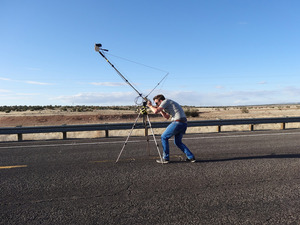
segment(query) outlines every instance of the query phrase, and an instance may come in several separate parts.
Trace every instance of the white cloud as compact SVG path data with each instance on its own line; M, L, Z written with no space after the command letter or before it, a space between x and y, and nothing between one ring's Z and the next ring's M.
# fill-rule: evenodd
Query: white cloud
M2 77L0 77L0 80L11 81L11 79Z
M7 93L12 92L10 90L0 89L0 93Z
M218 89L224 89L224 86L219 85L214 88Z
M245 90L214 92L208 92L206 93L194 91L189 92L171 91L167 91L163 93L166 96L164 97L173 99L182 105L199 106L226 106L247 105L270 104L291 103L295 103L299 102L300 88L291 87L287 87L282 89L266 90Z
M134 99L136 98L136 94L132 92L113 92L109 93L80 93L75 95L65 96L60 96L53 99L54 100L58 100L66 103L67 104L87 104L108 105L133 105L134 103Z
M32 101L35 96L40 96L40 94L36 93L15 93L9 92L11 93L0 94L0 98L1 104L14 105L18 105L27 104L29 103L24 103L25 99L26 100ZM31 104L34 105L34 104L35 103ZM6 102L8 103L5 103Z
M91 82L90 84L98 86L107 86L111 87L122 86L128 85L127 84L119 82Z
M285 87L283 90L283 92L290 96L295 97L299 99L300 94L300 88L289 86L290 87ZM299 100L297 101L300 102Z
M258 84L263 85L268 83L265 81L260 81L262 82L258 82Z
M17 93L14 95L19 96L38 96L41 94L37 93Z
M29 67L25 69L28 69L26 70L37 71L41 71L41 69L39 68Z
M228 91L228 89L213 89L208 92L192 91L172 91L168 90L162 91L156 91L147 98L151 99L158 94L163 94L167 98L173 99L182 105L197 106L226 106L249 105L269 104L292 103L299 103L300 88L296 87L285 87L271 90L240 90ZM36 93L14 93L8 90L0 89L0 99L3 104L20 104L30 104L35 105L43 99L43 104L50 104L49 101L53 104L72 105L70 104L87 105L135 105L135 100L138 96L134 91L122 92L84 92L72 95L64 95L47 99L40 94ZM141 98L139 98L137 102L141 103ZM28 100L26 103L22 100Z
M38 85L54 85L50 83L41 82L37 81L28 81L24 80L26 81L20 80L13 80L9 78L0 77L0 80L8 81L13 82L24 83Z
M275 90L265 90L243 91L236 91L210 92L206 93L194 91L165 91L161 93L156 93L149 96L151 100L155 94L163 94L167 98L173 99L182 105L199 106L225 106L246 105L267 104L271 104L291 102L299 102L298 97L300 93L300 89L294 88L285 88L287 89ZM137 95L133 92L112 92L110 93L81 93L69 96L60 96L52 99L56 101L61 101L67 104L86 104L109 105L134 105Z
M51 83L47 83L34 81L24 81L24 83L38 85L53 85Z

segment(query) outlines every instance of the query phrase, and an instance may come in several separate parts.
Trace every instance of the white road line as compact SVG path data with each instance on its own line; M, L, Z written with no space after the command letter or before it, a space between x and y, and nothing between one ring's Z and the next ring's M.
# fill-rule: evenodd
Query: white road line
M186 139L214 139L231 138L247 137L251 137L266 136L272 136L289 135L300 135L300 133L298 132L295 132L291 133L281 133L265 134L249 134L233 135L220 136L206 137L199 137L183 138Z
M32 148L47 147L51 147L68 146L85 145L92 145L109 144L115 144L124 143L124 141L115 141L113 142L100 142L82 143L78 143L60 144L55 144L35 145L21 146L17 145L13 146L6 146L0 147L0 149L4 149L19 148ZM128 141L128 143L132 143L145 142L145 140L141 140L137 141L138 140L134 141Z
M6 146L0 147L0 149L4 149L23 148L30 148L49 147L69 146L84 145L94 145L113 144L118 144L126 142L124 141L111 141L107 142L101 142L81 143L75 143L63 144L59 144L31 145L22 146L18 145L12 146ZM300 135L300 132L292 132L288 133L278 133L258 134L250 134L230 135L211 136L207 137L184 137L185 140L189 140L206 139L220 139L231 138L250 137L269 136L291 135ZM129 140L128 143L134 143L145 142L145 140ZM172 140L174 139L169 139ZM154 140L149 140L152 141Z

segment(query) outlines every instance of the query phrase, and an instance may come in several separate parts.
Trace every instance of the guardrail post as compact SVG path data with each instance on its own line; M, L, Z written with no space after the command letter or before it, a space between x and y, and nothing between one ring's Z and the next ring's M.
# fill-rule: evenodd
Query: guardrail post
M284 130L286 126L286 124L284 123L281 124L281 129Z
M66 140L67 138L67 132L65 131L61 132L63 133L63 140ZM62 124L62 126L67 126L67 124Z
M108 138L109 136L109 132L108 128L106 129L105 130L105 137ZM107 125L108 125L108 123L104 123Z
M22 134L23 133L19 133L17 134L18 138L18 141L23 141Z
M221 125L218 125L217 130L217 132L221 132Z
M18 133L17 135L18 141L23 141L23 134L22 133ZM18 125L20 126L15 126L18 127L22 127L22 125Z
M254 124L250 124L249 127L250 131L254 131Z

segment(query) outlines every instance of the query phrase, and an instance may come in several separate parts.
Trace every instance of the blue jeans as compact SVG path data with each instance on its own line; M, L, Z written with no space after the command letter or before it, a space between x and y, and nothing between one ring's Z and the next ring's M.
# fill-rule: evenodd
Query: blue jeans
M193 153L189 150L187 146L182 143L182 138L187 128L187 123L183 123L175 121L169 125L161 136L161 138L163 149L163 157L165 160L169 160L169 144L168 139L172 137L173 136L175 136L174 144L183 152L186 154L187 158L191 159L195 157L194 156Z

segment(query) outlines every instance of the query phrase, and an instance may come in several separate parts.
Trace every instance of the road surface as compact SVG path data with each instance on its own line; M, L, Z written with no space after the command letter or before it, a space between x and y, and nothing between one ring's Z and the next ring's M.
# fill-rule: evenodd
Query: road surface
M75 140L38 141L0 143L0 224L196 224L300 224L300 130L293 130L218 133L186 135L183 140L197 157L197 163L188 163L181 160L185 157L171 142L171 163L165 165L157 164L158 153L153 141L149 142L148 149L145 137L130 137L118 163L115 162L126 138L110 138Z

